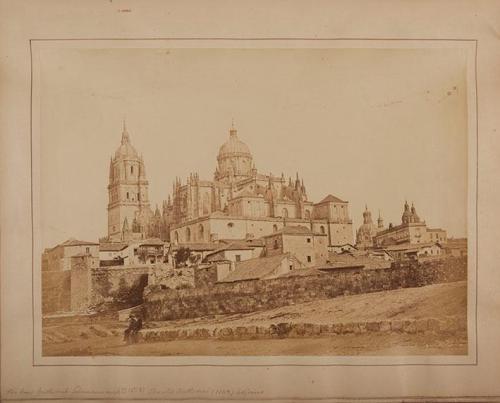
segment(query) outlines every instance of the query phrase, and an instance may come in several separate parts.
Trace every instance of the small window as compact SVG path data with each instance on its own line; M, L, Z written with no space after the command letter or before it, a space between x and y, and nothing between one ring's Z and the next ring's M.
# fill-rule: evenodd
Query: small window
M235 255L235 260L236 262L240 262L241 260L241 255Z
M278 249L279 248L279 244L277 239L275 239L274 242L274 249Z
M89 254L90 254L90 248L88 247L86 247L86 253Z
M137 193L137 200L140 201L140 193Z
M293 270L293 265L289 265L289 270Z
M230 221L227 225L228 228L232 228L234 225L235 224L231 222Z
M312 261L311 256L307 256L307 261L310 262Z
M307 243L311 243L311 238L307 238Z
M131 174L133 174L133 168L135 167L131 166Z
M129 199L129 192L126 193L126 198Z

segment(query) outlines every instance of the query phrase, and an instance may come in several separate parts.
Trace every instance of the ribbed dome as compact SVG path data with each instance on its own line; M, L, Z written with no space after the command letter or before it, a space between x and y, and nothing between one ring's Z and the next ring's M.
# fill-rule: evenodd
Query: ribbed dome
M236 129L230 129L230 138L221 146L219 150L218 159L224 158L232 156L243 156L251 157L250 149L247 145L238 138Z

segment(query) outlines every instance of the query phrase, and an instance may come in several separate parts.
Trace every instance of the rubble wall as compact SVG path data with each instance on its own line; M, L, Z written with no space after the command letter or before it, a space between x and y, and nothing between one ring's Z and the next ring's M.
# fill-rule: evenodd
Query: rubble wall
M69 312L71 309L71 271L62 271L58 270L52 271L47 270L41 272L42 288L42 314L49 314L59 312Z
M197 282L198 287L193 289L169 290L157 290L144 297L144 311L147 320L161 321L224 314L247 313L316 300L332 298L339 296L375 292L400 288L417 287L431 284L457 281L467 279L467 262L465 258L449 258L444 260L421 263L415 261L395 264L390 269L368 270L347 273L339 272L305 276L284 277L266 280L253 280L230 283Z

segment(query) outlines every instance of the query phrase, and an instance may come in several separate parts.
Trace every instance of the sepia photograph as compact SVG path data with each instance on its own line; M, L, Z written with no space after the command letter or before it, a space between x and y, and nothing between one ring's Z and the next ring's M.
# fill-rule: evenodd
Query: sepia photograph
M34 255L33 259L35 342L44 357L138 356L143 357L201 356L370 357L469 357L475 330L473 318L475 262L470 253L475 241L475 118L474 55L468 43L393 41L213 41L105 41L95 44L41 41L32 45L32 104Z

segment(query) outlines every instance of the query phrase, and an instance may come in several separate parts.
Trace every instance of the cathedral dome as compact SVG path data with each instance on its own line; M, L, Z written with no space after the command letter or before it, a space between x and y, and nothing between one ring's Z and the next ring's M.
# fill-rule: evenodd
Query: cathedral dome
M242 178L250 177L254 171L254 167L249 147L238 138L236 129L233 126L230 130L230 135L228 140L221 146L217 157L218 165L215 175L215 180L229 181L238 180Z
M236 129L232 128L230 131L230 138L221 146L219 150L218 159L235 156L246 156L251 158L250 150L248 146L238 138Z

